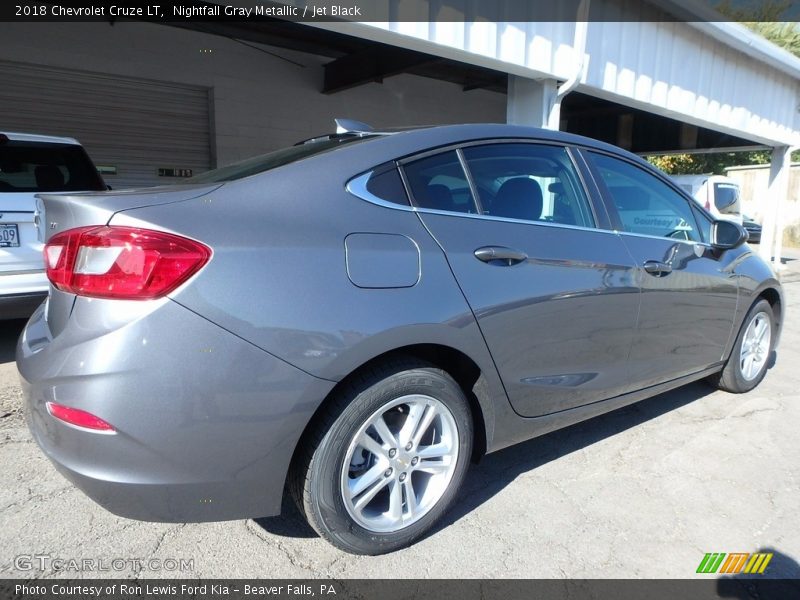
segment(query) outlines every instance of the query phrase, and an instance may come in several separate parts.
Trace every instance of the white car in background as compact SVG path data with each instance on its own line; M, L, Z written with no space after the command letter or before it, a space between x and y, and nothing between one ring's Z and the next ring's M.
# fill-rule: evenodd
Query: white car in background
M741 196L740 189L736 181L728 177L716 175L672 175L671 178L684 190L688 193L702 206L716 218L733 221L742 226L743 220L741 210Z
M106 190L106 186L88 155L77 140L69 138L0 131L0 320L28 317L47 295L49 287L44 268L43 251L45 220L41 203L35 196L41 192L82 191Z

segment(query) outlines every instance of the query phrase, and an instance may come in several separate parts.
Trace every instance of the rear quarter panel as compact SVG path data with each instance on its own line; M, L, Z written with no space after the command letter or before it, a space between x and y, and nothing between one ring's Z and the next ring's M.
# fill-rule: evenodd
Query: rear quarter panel
M489 390L482 404L490 448L496 412L514 417L482 335L438 245L430 236L415 213L373 205L346 192L345 183L356 171L339 160L311 160L286 166L266 174L232 182L205 196L167 205L142 208L118 213L110 224L155 226L200 240L213 248L213 259L196 278L171 296L175 301L251 343L313 376L337 382L376 356L411 344L439 344L462 351L480 367ZM354 234L396 234L411 240L419 251L419 278L415 284L389 288L360 288L348 275L345 238ZM386 255L386 269L391 268L391 257Z

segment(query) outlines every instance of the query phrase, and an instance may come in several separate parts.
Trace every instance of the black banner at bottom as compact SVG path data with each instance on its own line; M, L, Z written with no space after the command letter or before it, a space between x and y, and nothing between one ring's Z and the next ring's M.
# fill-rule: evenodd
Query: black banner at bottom
M754 577L721 577L695 580L464 580L379 579L373 580L280 580L276 579L156 580L86 579L0 580L0 600L266 600L272 598L283 600L333 599L338 600L520 600L524 599L585 600L614 599L680 600L685 599L699 600L723 598L749 600L800 599L800 580L758 578Z

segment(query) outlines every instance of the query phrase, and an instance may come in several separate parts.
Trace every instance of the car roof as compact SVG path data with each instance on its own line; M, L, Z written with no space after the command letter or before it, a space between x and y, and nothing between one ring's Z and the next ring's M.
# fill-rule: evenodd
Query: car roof
M621 148L590 138L558 131L525 126L504 124L458 124L395 130L386 130L376 129L365 135L372 140L365 144L345 144L334 152L317 155L320 160L340 161L345 160L349 171L356 173L368 170L387 160L395 160L444 147L486 140L534 140L579 146L609 152L619 156L624 156L635 162L652 167L640 157Z
M441 143L456 143L472 140L514 138L531 138L544 141L551 141L564 144L582 146L629 156L642 161L640 157L621 148L595 139L560 131L527 126L497 123L475 123L473 124L442 125L393 130L386 130L387 137L394 138L402 137L408 139L419 140L422 145ZM376 134L385 133L380 130L375 130Z
M0 131L0 136L5 136L8 140L17 141L23 141L45 143L80 145L80 143L74 138L54 136L19 132L14 132Z

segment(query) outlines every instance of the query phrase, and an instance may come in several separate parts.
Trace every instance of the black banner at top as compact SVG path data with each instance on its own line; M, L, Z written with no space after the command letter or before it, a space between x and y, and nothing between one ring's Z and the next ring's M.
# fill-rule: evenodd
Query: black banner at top
M776 4L771 0L254 0L207 1L203 0L113 0L109 1L75 0L45 1L21 0L3 0L0 4L0 21L48 22L112 21L118 19L135 19L157 22L244 22L276 19L300 22L350 21L373 22L522 22L627 21L676 22L697 21L800 21L800 4L793 0Z

